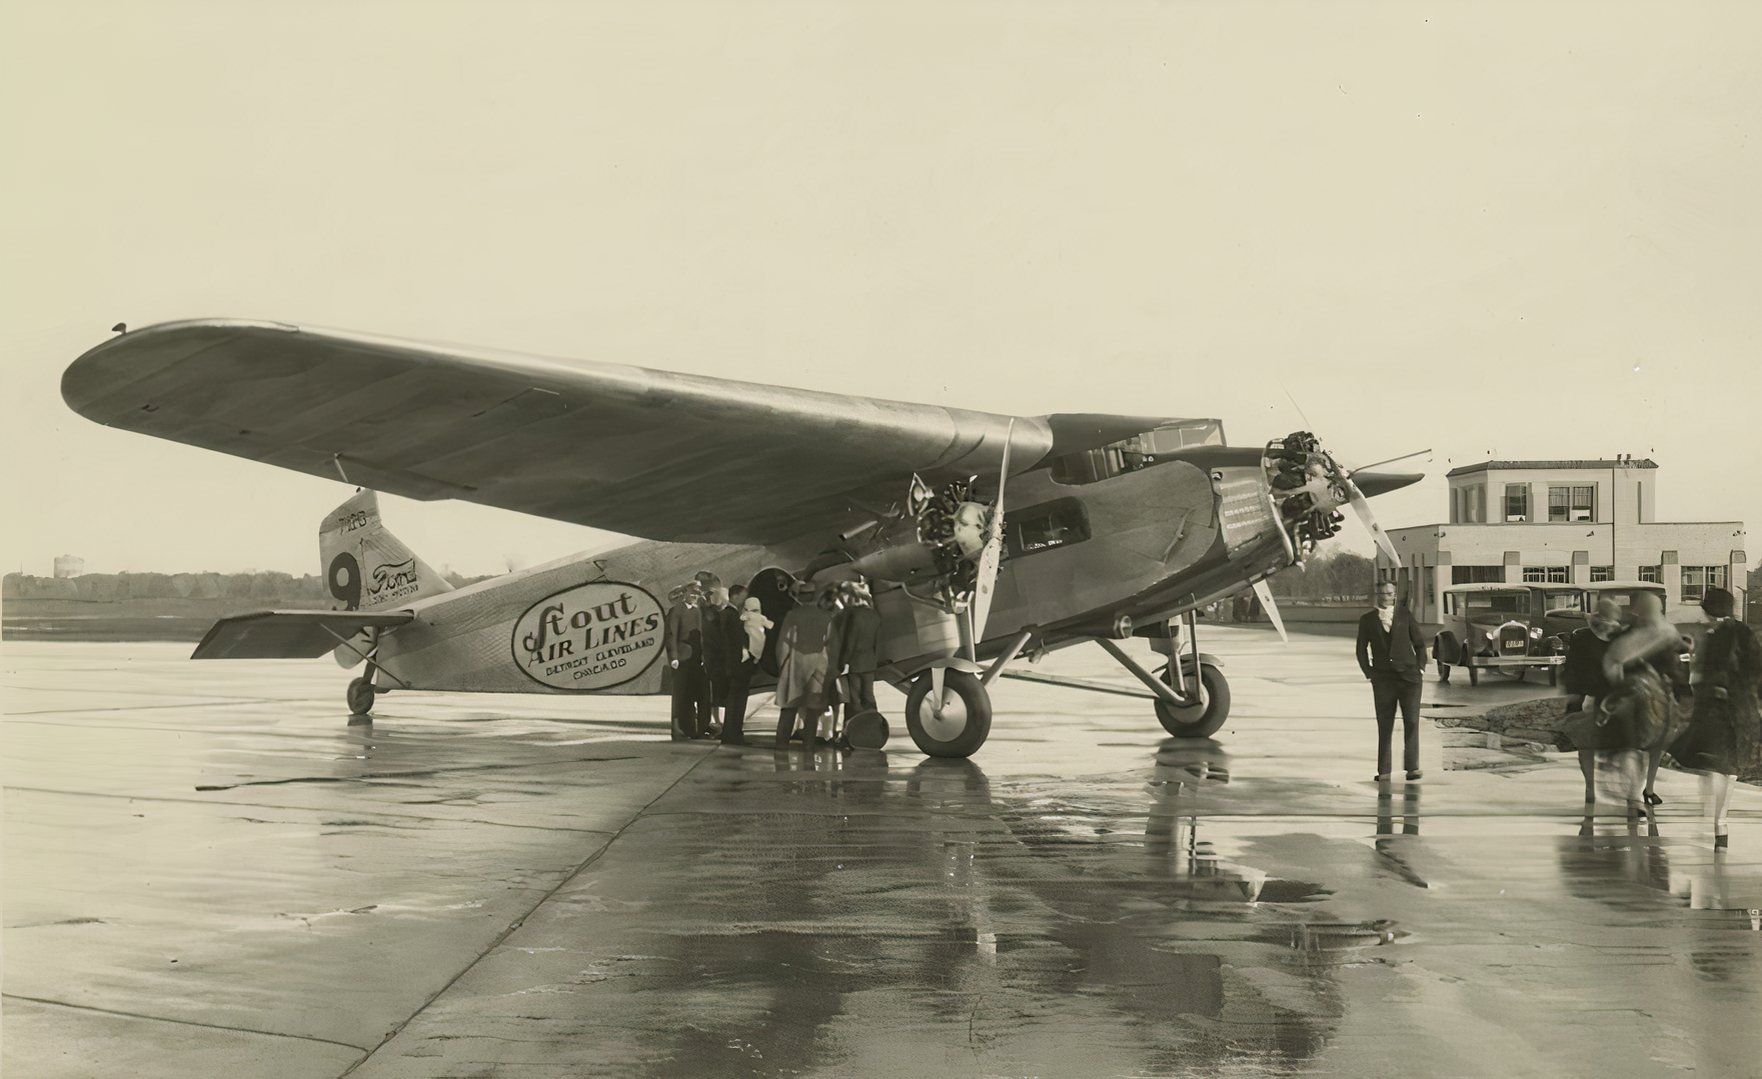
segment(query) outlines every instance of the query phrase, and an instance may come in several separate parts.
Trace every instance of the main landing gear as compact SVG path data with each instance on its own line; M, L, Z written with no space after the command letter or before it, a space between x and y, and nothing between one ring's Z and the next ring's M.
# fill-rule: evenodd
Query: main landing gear
M970 659L952 660L920 672L908 682L906 706L906 728L916 746L929 757L968 758L984 744L990 732L992 712L988 686L1028 643L1032 634L1025 630L1010 640L1004 651L982 668Z
M1180 636L1171 622L1169 635L1150 637L1154 649L1170 656L1169 661L1153 672L1147 670L1112 640L1101 636L1097 641L1110 655L1155 694L1154 709L1160 723L1170 735L1181 738L1208 738L1222 728L1228 717L1231 700L1229 685L1215 658L1197 651L1197 616L1190 611L1184 618L1191 649L1179 655Z

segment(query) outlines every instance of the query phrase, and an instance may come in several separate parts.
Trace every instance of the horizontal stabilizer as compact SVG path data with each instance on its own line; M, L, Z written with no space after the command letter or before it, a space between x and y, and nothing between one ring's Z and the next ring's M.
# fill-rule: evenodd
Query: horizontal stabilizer
M410 622L415 616L409 611L376 612L303 610L299 611L266 611L224 618L212 626L192 654L193 659L314 658L330 652L362 630L391 628Z

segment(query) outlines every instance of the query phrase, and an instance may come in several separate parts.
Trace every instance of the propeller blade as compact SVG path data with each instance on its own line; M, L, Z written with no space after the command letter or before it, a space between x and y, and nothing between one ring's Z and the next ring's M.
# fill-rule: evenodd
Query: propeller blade
M1288 644L1289 638L1280 613L1269 585L1265 578L1254 582L1252 587L1256 597L1282 641Z
M1004 504L1004 488L1007 479L1014 423L1012 418L1007 431L1000 469L996 499L988 516L987 537L977 561L974 595L969 608L973 645L975 653L984 639L984 632L1000 566L1003 540Z
M1355 483L1348 480L1345 483L1351 504L1361 523L1372 536L1382 553L1386 555L1393 566L1400 566L1402 561L1392 542L1376 521L1367 500Z
M1358 467L1351 470L1354 474L1375 469L1382 466L1410 459L1425 454L1431 454L1432 450L1428 448Z

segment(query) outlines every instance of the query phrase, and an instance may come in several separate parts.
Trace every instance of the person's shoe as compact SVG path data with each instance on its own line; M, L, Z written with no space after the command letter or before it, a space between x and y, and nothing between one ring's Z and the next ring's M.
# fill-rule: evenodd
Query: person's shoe
M1406 773L1406 779L1409 781L1416 781L1423 778L1423 772L1419 770L1411 770Z
M1643 796L1645 803L1650 806L1654 806L1662 804L1663 799L1659 796L1652 792L1646 791Z
M1378 773L1373 777L1373 781L1378 782L1387 782L1390 778L1390 773Z

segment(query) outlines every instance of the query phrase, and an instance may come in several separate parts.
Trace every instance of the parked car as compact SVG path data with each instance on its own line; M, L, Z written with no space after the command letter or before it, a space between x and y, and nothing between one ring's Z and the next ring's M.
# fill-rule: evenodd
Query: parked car
M1573 631L1588 625L1589 615L1601 599L1613 599L1622 609L1624 622L1630 620L1628 612L1635 596L1643 591L1655 594L1668 619L1675 625L1684 642L1682 661L1687 664L1693 648L1705 631L1708 623L1695 606L1681 606L1673 612L1668 608L1666 588L1661 584L1637 581L1611 581L1579 586L1544 586L1545 597L1543 625L1545 635L1567 641Z
M1560 592L1560 586L1499 583L1453 585L1444 591L1443 626L1434 639L1433 655L1438 665L1439 680L1448 682L1451 666L1466 668L1471 686L1478 683L1481 670L1505 670L1521 680L1529 670L1547 671L1550 686L1556 684L1565 658L1564 636L1548 633L1544 621L1549 592Z

